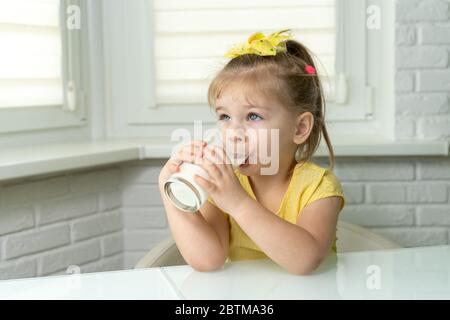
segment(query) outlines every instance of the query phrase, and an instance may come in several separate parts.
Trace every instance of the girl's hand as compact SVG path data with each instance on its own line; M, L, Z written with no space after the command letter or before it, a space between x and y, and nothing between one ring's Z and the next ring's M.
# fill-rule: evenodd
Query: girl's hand
M246 200L250 199L250 197L243 188L237 178L224 150L216 146L212 145L206 147L203 151L203 157L199 157L196 162L205 169L209 177L209 181L198 175L194 176L195 181L208 192L218 207L223 211L233 216L236 212L237 207Z
M159 175L159 185L161 189L162 186L172 174L179 171L179 167L183 162L187 162L194 163L194 161L198 155L201 155L203 149L206 145L206 142L201 140L194 140L188 142L171 155L171 156L162 169Z

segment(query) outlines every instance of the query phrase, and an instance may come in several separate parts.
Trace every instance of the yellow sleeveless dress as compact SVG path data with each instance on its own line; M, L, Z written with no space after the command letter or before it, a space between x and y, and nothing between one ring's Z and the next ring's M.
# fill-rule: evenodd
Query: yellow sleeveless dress
M316 200L332 196L338 196L342 198L340 211L345 205L346 201L344 195L342 186L332 171L321 167L311 162L306 162L302 164L300 162L295 166L292 177L287 190L282 200L278 213L278 217L295 224L299 215L304 207ZM234 219L228 214L224 213L230 225L230 236L229 255L227 261L233 261L253 259L261 259L268 258L240 227ZM244 189L253 199L257 200L250 185L248 177L240 173L238 168L234 171L241 184ZM336 242L337 238L335 237L330 253L336 253ZM213 199L209 196L208 201L215 205Z

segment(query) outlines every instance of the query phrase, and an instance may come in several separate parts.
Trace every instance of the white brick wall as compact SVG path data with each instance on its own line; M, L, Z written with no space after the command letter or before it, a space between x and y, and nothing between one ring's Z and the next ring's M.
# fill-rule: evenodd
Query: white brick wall
M159 173L166 160L150 160L130 163L124 166L122 172L123 178L123 204L122 208L124 220L124 268L131 268L135 266L139 259L143 256L155 245L170 235L170 231L168 225L160 193L157 185Z
M123 229L121 205L121 168L100 168L88 172L70 173L52 177L44 177L4 182L0 187L0 279L31 277L54 274L64 274L70 265L80 265L81 272L123 269Z
M397 20L396 31L396 65L397 69L396 86L396 133L398 137L407 138L417 137L435 139L448 139L450 135L450 65L449 61L450 45L450 2L446 0L397 0L396 11Z
M397 0L396 15L397 21L408 22L415 22L428 21L432 22L439 21L444 21L448 20L449 14L448 12L449 4L447 0Z
M30 277L48 275L64 274L70 265L79 265L82 273L130 268L156 244L170 234L157 185L157 178L164 160L159 161L131 162L126 165L65 174L57 176L44 177L6 182L0 185L0 279Z
M375 158L338 158L334 172L342 182L347 200L347 205L341 214L340 219L366 227L407 247L450 243L450 160L439 157L400 158L379 157ZM327 163L325 158L316 158L316 162L325 167Z
M396 134L398 138L450 139L450 0L396 0L396 66L397 70L396 83ZM449 243L450 190L450 160L443 158L434 157L428 158L424 157L419 159L406 159L409 168L413 167L413 173L405 179L397 179L392 183L377 184L370 179L366 182L367 202L376 203L376 207L358 203L347 208L342 217L349 220L365 225L405 246L411 246ZM393 167L386 157L386 171ZM405 160L395 159L400 162Z

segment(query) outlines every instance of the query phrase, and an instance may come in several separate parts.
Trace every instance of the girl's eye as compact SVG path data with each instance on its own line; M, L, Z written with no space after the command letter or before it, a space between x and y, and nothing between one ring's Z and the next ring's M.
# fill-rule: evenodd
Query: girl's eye
M230 117L224 114L220 114L222 115L219 115L219 120L228 120L229 118Z
M250 113L248 118L253 121L256 121L264 119L260 116L254 113Z

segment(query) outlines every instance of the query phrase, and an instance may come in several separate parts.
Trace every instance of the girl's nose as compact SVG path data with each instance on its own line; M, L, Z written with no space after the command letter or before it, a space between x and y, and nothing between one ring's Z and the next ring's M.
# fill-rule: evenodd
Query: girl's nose
M245 130L239 129L229 129L231 130L227 130L227 136L229 141L233 143L239 143L246 142L247 140Z

